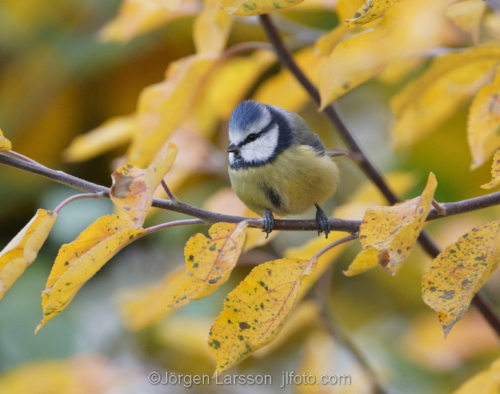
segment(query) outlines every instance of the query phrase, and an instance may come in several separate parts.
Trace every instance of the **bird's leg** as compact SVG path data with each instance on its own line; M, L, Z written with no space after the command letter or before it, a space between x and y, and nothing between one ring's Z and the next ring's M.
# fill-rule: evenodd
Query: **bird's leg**
M325 213L322 209L318 204L315 204L316 210L317 208L316 215L316 221L317 221L319 225L320 230L319 228L318 235L320 235L322 231L323 232L325 233L325 238L328 238L328 234L330 233L330 227L329 223L328 218Z
M272 213L268 208L264 212L263 219L264 221L263 230L266 234L266 240L271 232L272 232L274 224L274 217Z

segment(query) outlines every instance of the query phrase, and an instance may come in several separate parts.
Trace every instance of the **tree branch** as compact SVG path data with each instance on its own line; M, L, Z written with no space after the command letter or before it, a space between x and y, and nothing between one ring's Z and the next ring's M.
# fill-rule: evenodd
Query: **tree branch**
M381 174L370 159L340 116L336 108L332 105L328 105L323 111L330 120L349 149L357 156L359 165L365 174L377 187L391 205L401 201L389 187ZM259 15L261 24L269 40L275 49L282 65L290 70L294 76L317 104L321 104L318 90L309 80L295 62L291 54L285 46L269 15ZM500 193L492 193L490 198L479 198L470 203L463 202L457 203L456 209L449 209L447 204L441 204L443 209L441 213L433 210L432 219L443 217L458 213L459 209L473 210L468 208L473 205L477 207L486 207L489 202L496 201L491 205L496 205L500 199ZM472 301L500 337L500 318L486 300L483 294L478 292ZM428 254L434 258L441 252L439 248L427 232L422 231L418 239L420 244Z

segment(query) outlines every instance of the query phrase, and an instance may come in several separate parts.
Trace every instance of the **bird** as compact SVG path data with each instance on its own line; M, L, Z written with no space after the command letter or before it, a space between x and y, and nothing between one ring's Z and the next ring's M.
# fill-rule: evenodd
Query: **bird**
M274 227L274 213L280 217L302 214L316 206L316 220L319 225L318 235L324 232L327 239L330 231L328 217L319 205L335 194L341 176L337 166L326 153L324 145L319 136L312 131L304 119L295 113L276 106L264 104L253 100L248 100L240 103L234 110L230 118L228 130L229 137L228 156L229 175L232 187L239 199L251 210L263 217L263 230L267 237Z

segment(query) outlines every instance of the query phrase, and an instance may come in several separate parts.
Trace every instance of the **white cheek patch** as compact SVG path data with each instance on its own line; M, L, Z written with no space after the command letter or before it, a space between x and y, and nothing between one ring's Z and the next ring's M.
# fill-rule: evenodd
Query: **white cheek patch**
M242 147L240 152L241 156L245 162L264 162L271 158L278 144L278 126L274 125L268 132L262 135L256 140L246 144Z
M246 130L229 130L229 139L232 144L238 145L244 141L249 134L253 133L257 133L264 129L271 121L271 116L268 110L263 107L260 110L260 115L257 120L247 127Z

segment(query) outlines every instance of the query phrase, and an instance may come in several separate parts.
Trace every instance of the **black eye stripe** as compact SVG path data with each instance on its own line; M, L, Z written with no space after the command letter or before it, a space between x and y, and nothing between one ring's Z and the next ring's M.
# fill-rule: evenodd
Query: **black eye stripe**
M256 140L262 135L269 131L275 124L272 119L271 119L269 123L259 132L257 133L253 133L248 136L247 136L245 140L239 144L240 147L245 145L246 144Z

